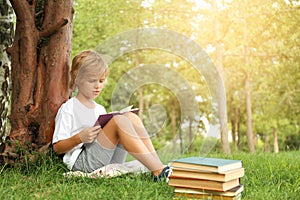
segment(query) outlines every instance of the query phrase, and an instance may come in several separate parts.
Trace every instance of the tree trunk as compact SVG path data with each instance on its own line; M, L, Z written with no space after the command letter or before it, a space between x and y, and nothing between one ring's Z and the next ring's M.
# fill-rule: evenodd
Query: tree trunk
M173 100L171 100L171 105L170 103L171 109L171 124L172 128L173 140L173 152L176 153L177 149L177 138L178 140L176 129L176 114L175 101Z
M274 144L273 142L274 149L274 153L279 153L278 142L277 130L275 127L273 130Z
M140 109L138 114L141 119L143 118L144 106L144 98L143 91L142 87L140 87L136 90L138 90L138 94L139 108ZM140 63L139 52L139 50L136 50L135 53L135 67L139 67Z
M265 139L265 152L270 153L271 152L270 145L270 135L268 134L266 134Z
M236 123L235 118L232 117L231 120L231 127L232 125L231 129L232 141L233 144L235 149L237 149L236 136Z
M73 14L73 0L57 1L42 1L10 0L17 17L16 31L13 45L10 49L12 60L12 110L10 118L11 122L11 133L9 137L11 145L6 145L6 154L15 156L16 144L20 144L25 149L36 149L50 143L52 138L54 127L54 119L57 111L61 104L68 99L69 95L68 86L68 77L71 52L72 24Z
M246 106L247 120L246 124L247 130L246 130L248 146L250 153L251 153L255 152L255 148L253 140L252 123L252 114L251 95L250 82L249 77L249 73L245 71L245 90ZM249 68L250 62L248 42L248 30L246 18L245 17L244 26L244 33L243 37L244 49L245 68Z
M10 92L9 88L10 82L11 64L9 56L6 51L7 47L11 45L13 40L13 19L14 15L13 10L9 1L10 0L0 0L0 145L2 144L2 140L7 134L7 125L8 127L7 118L7 114L9 105L10 97Z
M230 147L228 139L228 123L226 103L224 106L223 103L222 103L225 97L225 103L226 101L226 94L223 95L225 96L219 95L219 111L220 125L221 143L224 153L229 154L231 153ZM216 48L217 68L218 71L222 80L221 83L223 83L223 48L221 44L221 38L220 23L217 16L216 18L215 16L215 25L216 45L215 43ZM212 1L214 13L218 16L218 9L216 0ZM219 86L218 84L219 91L223 91L224 89L223 90L224 85L220 84Z
M180 153L183 153L184 151L183 140L182 135L182 131L181 124L179 124L178 134L178 138L180 143Z
M237 142L237 148L240 149L241 141L241 127L240 112L240 108L237 108L237 137L238 135Z
M193 150L193 139L194 135L192 129L193 117L189 117L189 152L192 152Z
M232 96L231 95L230 102L230 109L231 113L230 114L231 130L232 142L235 149L236 151L237 147L236 135L237 129L236 131L237 124L237 120L236 122L237 116L237 108L234 108L233 104L233 100L234 101Z
M249 76L250 75L246 74L245 83L246 102L246 108L247 118L247 122L246 126L247 126L246 132L247 136L248 145L250 153L254 153L255 151L254 143L253 139L252 124L252 115L251 100L250 89Z

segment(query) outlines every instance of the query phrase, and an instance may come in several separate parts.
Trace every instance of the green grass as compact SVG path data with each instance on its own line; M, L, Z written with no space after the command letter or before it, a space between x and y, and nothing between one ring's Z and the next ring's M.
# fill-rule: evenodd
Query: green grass
M11 168L0 166L0 199L57 199L129 199L172 199L173 195L173 188L162 182L153 184L150 174L134 175L126 175L119 177L107 179L103 178L99 179L79 178L65 178L62 174L67 171L65 166L54 157L52 157L47 159L41 159L37 162ZM242 199L264 199L277 200L291 199L295 200L299 199L300 187L300 151L284 152L277 154L266 154L260 153L254 154L238 153L231 155L214 154L210 157L219 157L233 159L239 159L243 161L243 165L245 169L245 175L241 180L245 187L245 189L242 195Z

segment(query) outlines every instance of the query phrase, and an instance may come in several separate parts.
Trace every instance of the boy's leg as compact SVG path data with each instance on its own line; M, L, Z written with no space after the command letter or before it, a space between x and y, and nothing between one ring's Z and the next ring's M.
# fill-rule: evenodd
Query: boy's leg
M124 163L126 160L127 152L121 144L118 144L115 149L114 153L111 159L110 163Z
M160 171L164 167L157 155L155 151L151 153L142 141L140 137L137 133L131 121L127 116L117 115L112 118L106 125L103 129L103 131L99 133L97 139L100 145L106 148L110 149L114 147L118 143L122 144L127 151L134 157L146 166L149 170L153 172Z
M133 125L136 132L142 141L149 151L150 152L152 152L155 157L160 160L159 156L158 156L150 138L150 137L144 125L139 116L131 112L129 112L124 115L129 118Z
M84 143L82 151L75 162L73 167L72 169L73 171L77 171L88 172L89 173L106 165L110 164L115 151L115 149L108 149L100 145L96 139L93 143L85 144Z
M155 147L154 149L152 142L148 133L141 120L138 115L135 114L131 112L129 112L124 115L125 116L127 116L129 118L133 125L136 132L140 138L142 142L143 142L150 152L154 152L155 151Z

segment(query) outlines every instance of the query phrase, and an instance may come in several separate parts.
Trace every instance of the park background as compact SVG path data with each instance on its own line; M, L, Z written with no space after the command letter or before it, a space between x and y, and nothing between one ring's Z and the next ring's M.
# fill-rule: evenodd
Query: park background
M299 7L292 1L281 1L160 1L102 1L98 2L92 1L75 1L74 29L72 44L72 51L73 55L86 48L96 48L104 41L114 36L129 30L144 28L159 28L171 30L190 38L206 51L220 71L226 88L227 102L228 133L232 141L232 150L275 152L289 150L298 150L300 141L299 124L299 41ZM151 50L138 50L126 55L114 62L110 67L110 77L107 87L98 100L109 109L111 94L122 74L135 67L150 64L164 65L181 74L187 81L197 97L202 118L209 119L211 114L211 98L204 79L189 62L169 52L160 51L159 49ZM137 89L132 103L146 112L149 107L156 104L162 105L168 114L168 122L159 133L159 141L168 140L176 134L180 123L180 109L176 97L159 85L151 84ZM205 133L205 127L200 124L198 130L194 135Z
M173 31L190 38L205 50L219 71L224 82L226 90L227 116L227 131L230 148L223 145L219 138L208 142L213 146L210 152L211 156L240 159L244 161L246 176L241 180L245 185L244 199L296 199L299 191L299 146L300 140L299 116L300 105L299 90L300 78L299 65L300 61L299 52L299 25L300 16L299 2L286 0L264 1L191 1L178 0L174 1L104 1L83 0L74 2L74 10L72 46L72 57L83 49L94 49L106 40L126 31L147 28L159 28ZM142 110L141 116L151 131L153 142L158 150L171 143L176 156L178 150L185 155L198 155L204 143L206 129L205 121L197 124L196 131L189 131L193 123L193 119L181 122L180 113L180 103L172 92L156 84L149 84L137 89L130 100L132 104ZM174 54L156 49L141 49L123 56L110 65L110 75L107 86L97 101L110 110L111 96L120 77L131 69L151 64L163 65L181 74L190 85L197 97L202 117L211 121L211 103L210 94L204 79L189 62ZM1 170L1 175L7 176L15 174L16 179L10 178L8 182L2 184L2 188L6 190L5 184L11 185L12 190L28 187L29 183L21 184L17 180L23 177L37 183L32 170L39 167L34 164L29 164L19 172ZM103 197L109 194L109 184L121 184L122 179L105 181L80 180L70 181L62 186L78 184L83 188L89 184L90 194L99 195L93 188L97 184L104 184L106 193L102 193ZM154 105L161 105L167 114L166 120L162 127L152 127L147 110L151 109ZM170 188L164 190L162 194L158 187L150 186L145 195L141 191L146 185L137 188L134 192L151 200L152 190L158 193L157 198L167 199L172 197ZM34 189L35 198L55 196L52 191L41 187L41 191ZM137 180L123 177L128 185L134 186L133 182L144 183L144 177L138 177ZM189 134L186 141L182 141L177 135L180 128L183 133ZM41 171L55 171L56 164L51 163L55 166L49 170L47 166L42 165ZM132 193L124 194L124 190L119 191L129 199ZM57 182L50 182L51 187L57 188ZM58 173L55 181L62 183ZM45 183L48 178L46 173L44 177ZM115 199L120 198L118 191ZM59 189L59 194L66 191Z

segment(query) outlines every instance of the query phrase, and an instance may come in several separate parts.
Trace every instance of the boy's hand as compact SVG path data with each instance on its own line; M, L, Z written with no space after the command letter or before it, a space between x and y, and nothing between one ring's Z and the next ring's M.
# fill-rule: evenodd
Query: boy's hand
M101 126L94 126L96 127L87 128L78 133L79 135L80 140L84 143L92 143L94 141L101 129Z

